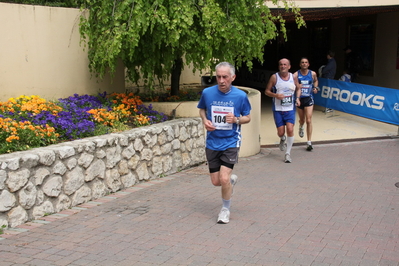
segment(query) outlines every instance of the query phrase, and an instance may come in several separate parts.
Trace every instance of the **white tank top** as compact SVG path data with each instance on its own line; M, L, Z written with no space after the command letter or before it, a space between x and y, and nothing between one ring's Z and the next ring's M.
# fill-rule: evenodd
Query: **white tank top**
M280 94L284 94L284 99L280 100L276 98L272 98L274 99L275 109L277 111L290 111L294 110L295 100L295 87L296 87L294 82L292 73L289 73L289 79L287 80L283 80L278 73L276 73L277 81L275 87L275 93Z

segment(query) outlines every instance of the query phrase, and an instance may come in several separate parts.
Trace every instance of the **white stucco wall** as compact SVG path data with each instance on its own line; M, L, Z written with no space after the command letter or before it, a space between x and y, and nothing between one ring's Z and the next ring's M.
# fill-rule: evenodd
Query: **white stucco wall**
M108 76L100 81L89 73L87 53L80 44L79 22L80 10L68 8L57 8L27 5L0 3L0 101L4 101L11 97L16 97L20 95L38 95L47 99L56 99L76 94L94 94L100 91L106 91L124 92L125 87L123 65L119 67L113 80Z

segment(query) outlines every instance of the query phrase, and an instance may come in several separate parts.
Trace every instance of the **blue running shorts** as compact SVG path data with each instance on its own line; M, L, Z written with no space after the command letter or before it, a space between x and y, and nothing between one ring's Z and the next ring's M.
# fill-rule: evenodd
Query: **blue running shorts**
M285 126L287 122L290 123L295 124L295 116L296 114L295 109L291 111L275 111L273 112L275 123L277 128L283 126Z

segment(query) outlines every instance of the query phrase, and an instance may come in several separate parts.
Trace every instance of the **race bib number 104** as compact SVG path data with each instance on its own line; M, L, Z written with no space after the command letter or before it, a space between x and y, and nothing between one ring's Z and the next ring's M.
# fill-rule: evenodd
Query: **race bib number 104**
M216 106L212 106L211 112L212 114L212 122L216 129L221 130L231 130L233 126L233 125L226 122L226 115L229 113L234 113L234 107L226 107Z

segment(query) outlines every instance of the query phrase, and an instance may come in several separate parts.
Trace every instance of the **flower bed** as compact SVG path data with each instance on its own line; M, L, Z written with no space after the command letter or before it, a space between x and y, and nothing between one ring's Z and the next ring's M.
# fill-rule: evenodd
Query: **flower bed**
M65 141L100 135L126 130L134 127L138 127L166 121L169 117L152 109L151 105L145 106L139 96L135 96L133 93L127 94L109 94L103 93L96 96L84 95L75 95L67 98L61 99L55 102L48 101L35 95L31 96L27 96L23 95L17 98L11 98L6 102L0 103L0 153L9 153L62 142Z

